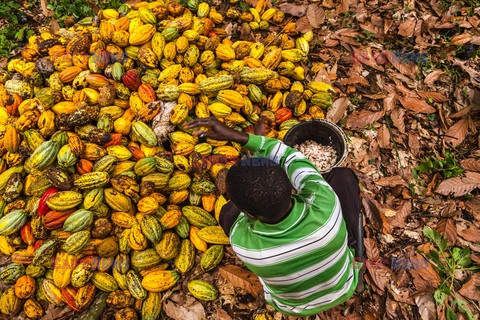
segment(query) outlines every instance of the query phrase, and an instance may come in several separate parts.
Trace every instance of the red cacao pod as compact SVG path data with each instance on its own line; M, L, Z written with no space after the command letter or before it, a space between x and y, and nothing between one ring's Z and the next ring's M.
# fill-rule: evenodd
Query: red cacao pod
M134 69L127 71L122 77L122 81L125 86L131 90L136 91L137 91L141 83L140 74L139 70Z
M47 198L51 195L59 191L60 190L54 187L50 187L52 188L47 189L40 199L39 201L38 210L38 215L42 216L48 213L50 210L47 204L46 203Z

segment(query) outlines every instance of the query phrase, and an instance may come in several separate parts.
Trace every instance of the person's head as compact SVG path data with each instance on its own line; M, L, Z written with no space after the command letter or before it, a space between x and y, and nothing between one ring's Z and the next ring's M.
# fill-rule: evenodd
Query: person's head
M226 178L227 196L239 209L248 214L263 222L269 223L273 223L277 222L279 218L283 217L289 209L291 202L292 186L285 171L276 163L266 158L258 157L244 159L239 162L229 170Z

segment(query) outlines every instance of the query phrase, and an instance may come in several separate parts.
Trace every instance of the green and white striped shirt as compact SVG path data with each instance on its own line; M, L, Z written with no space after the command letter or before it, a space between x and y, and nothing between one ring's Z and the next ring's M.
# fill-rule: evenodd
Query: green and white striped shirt
M292 195L293 206L288 216L277 224L267 224L250 218L242 212L232 226L229 234L233 250L248 268L258 276L264 288L266 300L277 310L287 315L307 316L329 309L346 301L353 293L357 285L359 269L353 268L353 251L347 245L347 231L337 196L312 163L296 150L275 139L249 134L249 139L244 148L251 151L256 156L266 157L279 163L286 172L297 193Z

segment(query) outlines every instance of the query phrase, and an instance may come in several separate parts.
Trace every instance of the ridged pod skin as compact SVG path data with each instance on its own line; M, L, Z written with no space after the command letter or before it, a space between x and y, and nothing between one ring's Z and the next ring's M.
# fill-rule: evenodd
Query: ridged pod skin
M142 281L142 285L147 291L156 293L164 291L174 286L180 278L180 275L176 271L172 270L158 270L147 274Z
M185 217L188 221L191 224L200 228L202 228L208 226L213 226L217 224L215 218L211 216L208 212L198 207L192 206L186 206L182 207L182 212Z
M202 228L198 233L198 237L208 243L217 244L229 244L230 242L228 237L220 226L209 226Z
M145 249L147 250L139 251L134 251L131 257L131 264L136 268L140 269L144 269L153 267L157 265L161 262L161 258L156 251L157 250L151 249Z
M153 292L148 292L148 296L147 297L144 301L142 305L141 318L144 320L156 320L159 316L161 312L161 297L162 299L161 293Z
M176 233L172 232L164 232L161 240L155 247L156 251L157 251L161 258L166 260L175 258L178 254L180 249L180 237Z
M53 273L53 279L54 283L58 288L62 288L66 287L70 283L72 272L76 263L76 258L72 255L65 252L60 252L56 254L55 263L55 267Z
M214 245L207 249L207 250L202 256L200 263L201 268L204 272L208 272L212 270L217 266L218 266L222 259L224 254L224 249L223 245Z
M197 250L204 252L208 249L208 245L205 241L198 237L199 228L193 225L189 227L189 238L190 240Z
M23 277L18 278L14 286L14 291L16 296L21 299L27 299L31 297L32 297L35 292L36 288L36 284L34 278L28 275L21 276Z
M21 305L21 300L15 295L14 288L9 288L5 291L4 291L0 297L0 310L3 314L10 315L14 314L16 312L20 309Z
M99 272L97 271L93 273L91 280L95 287L102 291L107 292L112 292L118 289L118 285L114 277L109 274L105 272Z
M174 260L174 264L181 273L185 273L189 271L194 265L195 259L195 248L194 246L189 239L184 239L181 243L179 252L177 256L176 256Z
M218 291L211 283L201 280L193 280L189 282L187 286L190 293L196 298L200 300L207 301L211 301L216 299L218 295Z
M130 292L133 297L139 300L143 300L147 298L147 291L142 287L141 282L141 278L135 271L131 270L129 270L126 274L127 282L127 286Z

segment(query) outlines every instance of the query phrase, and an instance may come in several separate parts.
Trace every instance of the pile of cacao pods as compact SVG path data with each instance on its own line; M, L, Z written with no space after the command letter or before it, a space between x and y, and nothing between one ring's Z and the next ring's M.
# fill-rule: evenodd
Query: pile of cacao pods
M0 311L10 316L22 310L31 320L43 317L45 304L67 305L86 319L95 319L95 315L107 305L117 310L115 318L124 319L158 319L161 309L161 293L177 284L181 276L194 268L197 254L199 270L210 272L220 264L229 241L218 223L220 210L225 203L225 177L228 169L241 155L241 146L232 142L207 139L203 143L182 125L190 119L214 116L232 128L249 132L262 114L270 118L278 125L266 135L281 139L289 129L300 121L323 117L323 110L331 105L334 92L331 86L322 82L304 83L311 75L304 72L313 32L297 35L294 22L285 24L279 34L269 34L260 42L228 39L224 26L225 18L253 31L269 30L270 24L282 25L284 13L274 8L267 9L263 0L245 12L235 9L236 0L230 0L231 8L223 15L205 2L188 0L188 7L173 1L139 2L133 8L125 4L118 8L100 11L97 16L84 19L53 34L46 29L31 37L18 58L10 59L6 70L0 70L0 250L11 262L0 270L0 281L11 286L0 295ZM165 102L176 102L166 121L176 129L168 133L168 142L162 143L152 129L152 121L162 110ZM188 283L188 289L194 297L205 301L216 300L218 290L199 276ZM320 63L310 67L312 74L323 68Z

